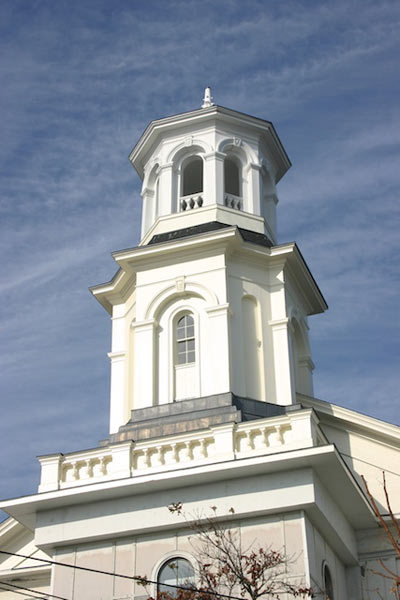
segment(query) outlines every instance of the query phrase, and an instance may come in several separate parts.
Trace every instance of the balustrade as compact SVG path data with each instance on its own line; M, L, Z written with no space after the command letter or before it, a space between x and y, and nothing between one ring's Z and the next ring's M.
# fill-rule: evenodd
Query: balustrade
M179 207L181 212L192 210L203 206L204 202L203 196L200 194L189 195L180 197L179 202ZM243 210L243 198L232 194L224 194L224 205L229 208L237 210Z
M254 428L238 429L235 433L235 440L234 447L237 452L246 452L258 450L269 451L273 451L274 447L281 446L290 442L291 440L291 426L286 424L284 425L271 426Z
M230 208L232 208L238 210L242 210L243 202L242 198L238 196L236 196L232 194L225 194L224 199L224 205Z
M136 442L130 441L110 446L107 450L101 448L77 454L72 454L64 456L60 454L41 457L42 473L39 491L46 491L144 474L148 471L153 472L211 463L234 458L236 454L247 458L252 455L271 454L294 449L310 447L326 441L318 432L317 421L313 412L302 410L285 416L235 424L228 424L210 429L202 434L198 432L188 433L185 438L174 437Z
M61 484L70 484L77 481L81 481L106 477L109 475L109 466L112 461L111 455L104 455L87 458L78 458L74 460L68 459L61 460Z
M133 460L132 461L134 471L149 468L153 468L163 466L170 466L197 460L207 459L211 456L213 448L215 442L214 438L208 437L206 438L194 439L186 441L180 441L154 446L146 446L142 447L138 444L134 449L132 453Z

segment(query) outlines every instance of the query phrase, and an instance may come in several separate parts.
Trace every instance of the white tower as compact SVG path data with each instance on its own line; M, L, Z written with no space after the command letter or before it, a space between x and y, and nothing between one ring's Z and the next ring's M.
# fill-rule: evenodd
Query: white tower
M326 304L295 243L277 245L276 223L277 183L290 167L290 162L272 124L267 121L212 104L211 89L206 88L202 109L151 122L132 151L130 159L142 180L142 234L139 246L112 254L120 268L111 282L92 288L92 293L112 315L111 388L111 410L110 433L114 434L129 421L132 410L164 405L183 400L208 398L208 406L225 394L280 406L296 403L296 391L312 396L312 363L308 337L307 316L324 311Z

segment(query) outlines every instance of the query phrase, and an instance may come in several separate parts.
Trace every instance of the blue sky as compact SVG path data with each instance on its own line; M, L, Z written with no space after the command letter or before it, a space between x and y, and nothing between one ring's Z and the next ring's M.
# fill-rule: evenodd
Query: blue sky
M165 0L152 1L102 0L3 0L0 9L0 106L1 114L0 159L1 343L0 498L35 492L39 478L36 455L94 447L108 432L110 322L107 314L88 292L88 286L109 280L116 270L109 252L138 244L140 213L140 181L126 158L149 120L200 107L205 84L211 85L215 103L272 120L294 165L279 185L279 241L296 241L331 307L325 315L310 318L316 396L399 425L399 319L398 315L399 269L400 110L399 106L400 2L351 1Z

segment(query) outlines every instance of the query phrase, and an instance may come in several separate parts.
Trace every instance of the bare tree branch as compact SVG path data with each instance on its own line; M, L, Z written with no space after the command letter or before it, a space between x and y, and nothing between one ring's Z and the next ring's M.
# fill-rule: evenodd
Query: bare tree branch
M382 526L389 541L399 558L400 556L400 525L391 508L388 490L387 489L385 473L383 471L383 487L387 506L391 521L398 538L396 539L382 514L379 509L373 496L363 475L361 477L365 487L366 493L369 499L375 514L379 522ZM392 582L392 586L391 591L396 600L400 600L400 575L394 573L380 558L379 563L383 571L378 571L371 569L367 569L372 573Z
M220 521L217 515L217 507L211 507L212 514L207 516L197 515L194 520L192 515L187 515L183 512L181 502L168 506L169 510L182 516L187 522L194 534L192 543L198 563L198 584L193 585L192 597L187 591L174 595L175 600L211 600L217 592L229 595L235 595L248 600L257 600L262 597L265 599L278 600L283 593L291 597L307 597L312 596L312 590L304 586L294 584L289 582L286 575L288 560L284 552L261 546L254 543L243 549L240 529L231 523L227 524ZM163 591L163 596L157 600L172 600ZM229 511L234 514L234 508Z

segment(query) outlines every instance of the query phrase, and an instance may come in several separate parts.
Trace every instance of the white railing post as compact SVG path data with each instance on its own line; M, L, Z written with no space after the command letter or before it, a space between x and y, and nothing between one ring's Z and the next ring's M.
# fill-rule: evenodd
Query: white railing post
M61 460L64 454L58 453L56 454L38 457L39 462L41 466L41 477L38 489L38 493L49 491L58 490L60 485L60 475Z

